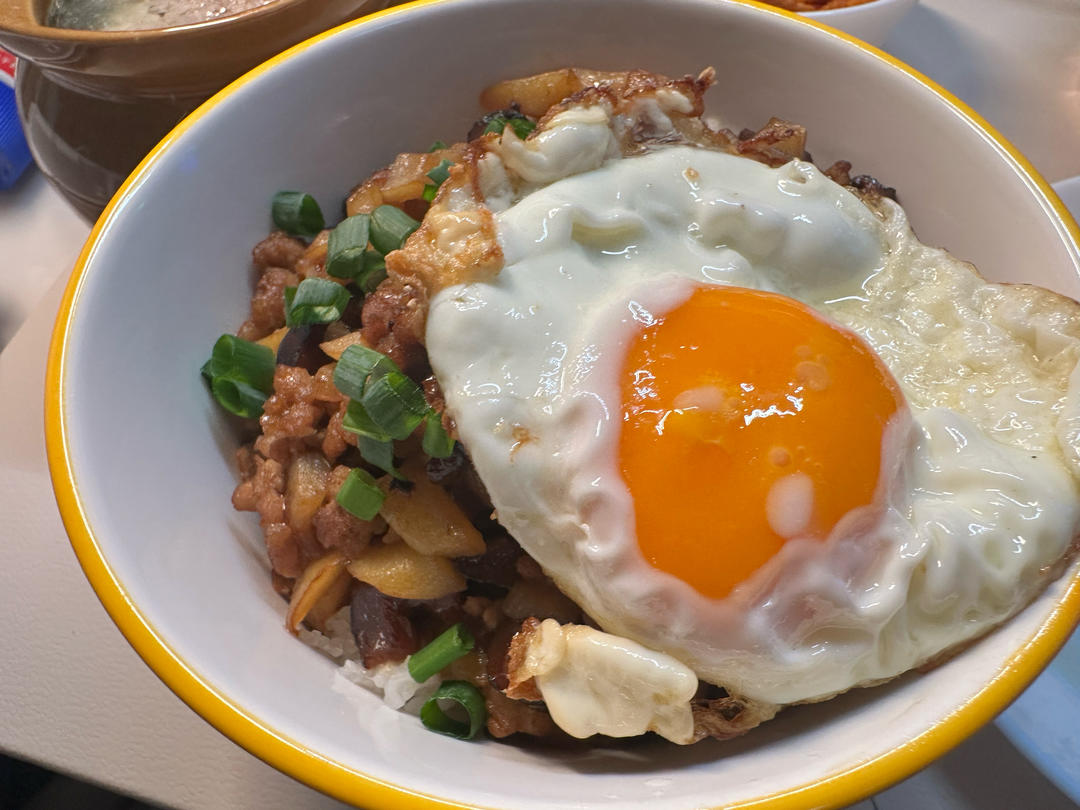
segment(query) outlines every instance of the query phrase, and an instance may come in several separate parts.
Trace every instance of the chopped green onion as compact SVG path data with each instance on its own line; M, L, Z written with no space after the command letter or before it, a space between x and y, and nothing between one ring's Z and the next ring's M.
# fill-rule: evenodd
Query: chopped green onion
M401 247L409 235L419 227L420 223L400 209L390 205L380 205L371 213L370 240L375 249L384 255Z
M429 409L421 389L414 381L398 370L394 370L382 375L370 377L364 389L362 400L363 406L371 420L393 438L399 440L407 438L423 420Z
M272 218L275 225L290 234L306 237L313 237L324 228L324 218L318 203L311 195L297 191L279 191L274 196L272 202Z
M365 257L369 236L370 215L366 214L357 214L344 220L335 227L329 236L325 268L328 275L339 278L354 279L365 273Z
M287 326L322 323L327 323L340 319L351 297L347 289L340 284L326 279L308 278L300 282L299 287L286 287L284 292L286 321Z
M508 114L504 112L499 112L490 118L482 134L494 133L501 135L506 127L510 126L516 136L523 141L536 127L536 123L522 114Z
M353 468L340 487L336 497L336 502L349 513L363 520L370 520L375 517L383 502L385 495L370 474L360 468Z
M510 126L518 137L523 140L529 136L536 128L537 124L533 121L527 118L516 118L510 120Z
M202 366L201 373L210 381L211 391L220 405L230 412L246 418L254 418L261 415L263 403L273 389L273 379L276 362L274 352L268 347L227 334L222 336L215 342L210 359Z
M484 698L476 687L466 681L452 680L443 682L432 696L423 705L420 712L421 721L425 727L432 731L461 739L472 739L486 723L487 711ZM439 705L439 701L452 701L462 707L467 714L468 722L456 720L445 713Z
M398 367L390 358L383 354L360 344L354 344L347 347L339 359L334 372L333 381L340 392L351 399L356 400L362 399L369 375L381 375L394 371L399 371Z
M452 161L443 159L438 165L430 171L426 173L426 176L433 181L433 185L429 184L424 187L422 194L423 199L429 202L435 198L438 189L449 177L449 167L454 165Z
M365 293L371 293L387 276L386 266L384 257L375 250L366 250L364 257L364 267L362 277L358 279L359 285Z
M275 358L273 350L266 346L239 338L230 334L224 334L216 341L210 358L201 369L202 373L209 378L226 377L241 381L267 393L272 392L275 367Z
M211 390L218 403L229 412L245 418L257 418L262 415L264 402L267 398L267 394L248 384L238 380L222 377L211 379Z
M467 628L459 622L449 628L424 647L409 657L407 664L408 671L416 682L421 683L473 649L475 640Z
M389 439L381 440L365 435L358 435L358 448L364 460L388 473L398 480L403 481L408 480L394 467L393 444Z
M429 153L441 150L448 148L446 143L440 140L435 140L432 144L428 151Z
M453 453L454 443L441 425L441 417L430 408L419 385L401 371L388 356L359 344L347 347L337 362L333 379L338 390L350 399L342 421L343 428L359 437L357 443L363 458L371 464L391 474L400 480L405 480L393 465L393 441L408 438L422 422L425 426L422 442L423 450L431 457L444 458Z
M436 186L441 185L449 176L449 167L454 166L453 162L447 159L443 159L435 168L426 173L426 176L434 182Z
M388 434L371 419L363 405L359 400L350 400L341 424L344 429L360 436L365 436L383 442L391 441L392 437Z
M422 441L422 449L429 456L433 458L448 458L453 452L455 442L443 427L440 414L430 409L425 419L425 429Z
M399 480L406 480L394 466L392 437L373 421L361 403L356 400L350 400L342 421L343 429L358 435L357 445L363 458L371 464L389 473Z

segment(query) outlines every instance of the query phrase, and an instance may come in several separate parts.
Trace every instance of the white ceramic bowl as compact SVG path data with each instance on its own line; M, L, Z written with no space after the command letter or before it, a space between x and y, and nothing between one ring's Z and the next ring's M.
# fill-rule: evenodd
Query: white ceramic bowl
M283 631L283 603L271 590L262 540L254 517L231 510L233 435L197 373L215 338L244 319L250 293L249 248L268 231L268 201L278 188L307 188L332 213L352 185L399 152L460 138L478 114L477 93L491 81L572 63L610 69L640 67L677 75L716 65L719 85L710 92L712 110L734 125L756 127L775 114L809 125L811 152L823 165L842 157L898 188L920 237L974 261L992 278L1038 282L1076 296L1080 293L1078 231L1055 197L1022 158L957 101L903 66L853 41L771 8L719 0L454 0L394 9L300 45L232 85L182 124L135 172L96 225L64 298L51 352L47 388L47 439L58 502L78 556L107 609L148 664L205 719L263 759L320 789L368 807L573 808L843 805L907 775L950 748L1003 708L1046 663L1080 614L1078 567L1008 625L928 675L910 674L883 688L857 691L827 703L793 709L743 739L681 748L654 740L569 753L487 742L469 744L432 734L367 693L343 694L331 688L333 664Z
M854 36L872 45L881 46L897 23L917 4L918 0L871 0L857 5L815 12L803 12L804 16L831 26Z

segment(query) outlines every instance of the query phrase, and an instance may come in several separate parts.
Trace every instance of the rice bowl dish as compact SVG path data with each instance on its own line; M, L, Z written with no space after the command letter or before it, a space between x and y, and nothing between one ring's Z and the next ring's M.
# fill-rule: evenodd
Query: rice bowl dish
M423 692L425 725L445 732L439 701L449 688L470 710L470 733L552 735L555 726L577 738L657 733L678 744L745 733L786 704L820 701L942 659L1015 613L1067 565L1077 537L1080 397L1072 382L1080 343L1080 305L1042 289L985 283L974 269L916 240L891 190L839 163L823 172L807 161L803 128L777 119L740 137L700 120L713 70L675 81L641 71L612 73L567 69L498 84L482 94L506 104L477 122L469 142L399 156L348 195L345 220L331 229L275 197L275 223L310 242L275 231L253 251L260 273L250 315L231 351L262 352L267 368L245 375L235 360L207 373L219 403L241 416L260 415L261 435L237 456L242 476L233 505L259 513L278 590L290 599L287 627L319 635L347 609L351 635L338 633L345 670L403 705ZM237 409L231 389L258 379L269 398Z
M895 688L890 687L876 699L864 702L860 699L852 700L841 699L839 703L835 704L824 713L816 711L814 707L799 711L806 718L819 718L831 716L838 717L844 717L846 712L855 711L851 717L867 715L872 715L877 712L891 711L889 707L897 705L895 701L900 701L908 689L916 688L920 691L924 688L934 688L930 685L941 686L942 681L933 677L942 672L942 677L946 677L946 673L953 671L948 668L955 664L962 667L970 666L984 654L992 658L1004 650L995 646L995 636L989 637L975 647L963 652L959 658L944 664L941 670L929 674L923 677L929 680L927 687L914 687L912 679L906 678L903 683ZM799 736L798 732L792 735L791 730L798 727L802 721L811 721L794 719L790 721L785 719L786 711L776 720L772 720L772 724L784 724L774 727L778 729L777 734L769 733L762 737L759 744L747 746L730 743L736 747L730 748L730 753L724 758L729 762L745 762L760 761L763 766L766 761L777 761L773 757L786 757L793 751L785 741L785 737L791 744L795 744ZM838 147L822 147L825 151L825 155L829 160L819 161L819 165L832 165L834 158L838 159L842 157L849 158L862 170L873 171L875 175L884 179L893 181L900 189L906 205L915 207L909 207L908 211L918 211L923 197L922 180L914 175L905 175L905 179L911 178L906 185L897 180L893 180L894 174L881 170L867 161L861 160L859 155L848 149L851 144L841 144L837 141ZM224 325L235 318L235 314L238 310L237 301L242 299L237 296L243 296L243 283L233 286L234 292L229 293L231 304L223 300L219 303L213 303L212 312L207 312L208 318L199 317L205 326L200 327L201 341L201 347L196 351L192 348L188 355L188 366L197 368L204 358L207 348L213 341L213 336L207 334L209 329L213 328L212 323L219 324L216 334L220 334L220 325ZM753 105L746 104L745 100L739 100L739 95L734 94L735 107L730 114L731 120L739 122L759 122L768 118L768 113L764 114L760 111L753 110ZM698 788L694 787L694 780L687 771L688 782L680 781L681 785L678 789L679 795L688 796L693 795L699 798L689 799L699 805L711 800L722 801L734 800L736 791L727 798L721 795L713 799L704 798L708 795L702 784L702 793L694 793ZM298 678L297 683L308 683L302 672L326 672L322 664L314 663L309 663L301 657L294 657L292 653L285 653L289 660L297 659L298 665L295 673L296 678L289 676L289 680L294 680ZM133 579L132 574L134 569L129 568L126 563L122 563L122 557L118 557L115 549L109 553L110 561L110 567L117 571L119 579L125 582L130 588L137 578ZM309 180L303 187L314 191L324 205L324 210L328 210L328 205L334 198L334 193L327 193L327 188L333 188L333 186L326 186L324 180ZM339 761L343 758L348 759L353 755L345 753L346 749L336 744L325 745L319 742L319 750L323 751L332 760ZM1028 611L1019 618L1024 621L1019 624L1010 625L1010 634L1000 639L1000 643L1006 645L1016 645L1017 633L1024 633L1023 627L1032 625L1022 623L1027 621ZM199 660L203 662L200 668L206 675L208 683L220 683L220 675L215 675L217 664L201 655ZM106 530L99 512L96 508L90 508L86 513L91 515L95 524L95 534L99 537L116 534L116 532ZM275 188L301 187L302 177L295 174L290 177L275 178L272 182ZM965 237L961 234L959 239L949 240L942 240L941 243L952 245L959 244L958 252L965 257L971 256L978 260L978 256L964 242ZM80 484L80 497L87 502L96 502L96 491L97 485L91 485L84 481ZM155 622L159 626L160 632L166 637L176 637L178 626L174 620L163 621L159 620ZM410 784L414 784L419 791L431 795L432 791L441 791L433 783L422 777L417 781L413 781L413 777L409 777ZM67 382L67 387L71 390L89 391L89 389L80 388L82 376L75 372L77 365L70 365L73 375ZM613 780L618 781L622 778L612 777L610 773L600 777L596 774L592 774L591 782L596 783L599 789L608 789L599 785L612 786ZM1063 580L1052 586L1051 591L1047 598L1053 600L1063 593L1068 584L1069 580ZM920 226L916 221L916 226L921 238L929 242L937 241L932 232L933 226L927 227ZM373 168L378 165L378 161L385 162L389 159L388 154L393 154L384 144L381 148L381 159L373 157L367 165ZM734 6L724 6L731 11L723 12L737 15L752 14L766 14L755 10L749 10L740 7L737 11ZM459 755L452 753L450 749L436 743L431 744L441 752L440 758L448 757L452 760L456 759ZM821 125L819 121L807 120L813 144L819 143L816 126ZM991 260L987 262L978 261L982 269L994 278L995 270L994 271L995 262ZM99 247L94 255L96 261L103 261L113 248ZM245 226L246 232L252 234L251 242L255 242L255 238L258 216L252 216L251 221L251 226ZM83 293L80 294L80 308L87 306L87 301L94 300L84 295L93 289L93 284L85 287ZM793 781L805 779L807 771L798 767L791 771ZM300 730L299 737L307 740L308 731L302 731L294 724L285 724L292 730L287 733L292 736ZM238 643L246 647L250 647L233 633L226 631L225 637L229 639L230 644ZM85 450L79 450L78 447L86 447L84 438L76 446L72 448L75 453L72 458L84 458L83 454ZM140 586L136 584L132 593L135 595L135 604L146 604L146 599L140 596ZM1000 181L1004 176L993 167L986 174L987 179L993 178ZM395 777L393 766L388 770L379 770L386 775L390 782L394 782L401 779L401 777ZM329 734L331 738L337 733L332 726L325 726L318 734ZM1057 267L1064 267L1058 260L1050 260L1042 263L1048 266L1054 266L1057 261ZM266 610L272 603L272 599L270 603L261 603L256 606L258 611ZM480 804L485 804L485 799L479 796L467 800ZM151 193L154 184L144 185L141 193ZM554 800L550 794L544 794L546 798L538 797L541 803ZM322 698L305 697L305 702L323 702ZM692 13L688 5L687 9L679 9L677 13L685 15ZM281 728L281 719L270 719L271 725L275 725ZM896 733L909 733L901 728L902 724L892 730ZM323 170L316 165L313 176L318 177ZM200 386L191 393L197 393L201 392L201 396L205 397L205 391ZM1043 282L1054 286L1054 279L1047 276ZM246 615L246 609L242 608L235 615L242 617ZM740 17L744 23L748 19L764 19L765 17L755 17ZM278 613L280 623L282 616L282 608L277 608L272 611ZM842 733L843 723L835 726L836 733ZM672 802L684 801L672 794L670 798ZM1060 288L1069 289L1068 282L1056 285ZM250 578L245 575L245 579L256 580L254 567ZM338 200L348 190L342 188L338 193ZM83 436L90 435L80 431L72 431L72 435L78 434ZM829 143L835 136L829 137L826 132L825 143ZM182 398L188 403L195 403L186 395ZM457 742L458 747L473 749L477 746L463 746ZM690 760L683 761L702 761L700 757L695 756ZM191 610L197 611L203 609L198 606L191 606ZM779 108L785 106L781 105L772 109L779 112L785 110ZM265 191L261 199L269 199L269 194ZM232 262L233 266L242 266L242 260L238 262ZM997 664L992 664L990 671L997 671ZM773 782L782 792L785 788L774 781ZM98 409L94 408L85 413L98 413ZM571 778L566 784L573 783L577 784L577 780ZM828 751L836 751L836 748L829 744ZM198 131L198 127L194 127L190 136L194 138L194 131ZM429 137L438 136L439 132L431 132ZM493 755L482 752L481 756L485 758ZM235 234L230 234L231 242L235 242ZM1040 243L1038 239L1028 243L1032 245ZM251 171L252 166L245 166L245 172ZM417 740L417 744L427 747L429 743L421 743ZM699 173L703 170L698 166L693 166ZM126 212L130 214L135 208L127 208ZM837 149L831 154L827 153L830 148ZM760 733L765 733L767 726L761 728ZM847 772L841 765L838 772ZM793 120L799 120L797 116L788 116ZM247 593L255 593L257 589L253 588ZM1010 248L1006 245L1002 245L1006 252ZM86 349L79 349L80 352L89 350L89 344ZM577 791L583 787L584 783L580 787L572 788ZM293 642L291 643L302 650L302 647ZM1009 184L1010 180L1004 180L1005 186ZM70 361L72 355L69 349L68 357ZM216 480L220 483L223 479L219 476ZM1068 248L1064 255L1071 255ZM814 146L814 152L818 151L819 147ZM425 144L417 145L421 150ZM437 739L434 734L427 737ZM450 793L459 796L465 795L458 793ZM449 11L440 11L444 14L449 14ZM725 75L722 68L719 75ZM81 398L79 402L89 402ZM116 519L109 517L110 523ZM200 540L194 548L199 548ZM522 69L521 75L528 71ZM198 360L199 353L204 355ZM725 91L730 91L730 87L726 87ZM383 33L390 29L383 28ZM214 548L221 548L220 543ZM368 766L361 765L362 770ZM420 140L428 140L421 136ZM80 311L85 312L90 310L83 309ZM265 224L260 227L265 230ZM188 653L185 653L185 658L188 658ZM485 746L482 751L488 751ZM219 251L219 255L226 255ZM712 759L712 755L705 758ZM419 770L424 771L422 765ZM435 6L440 9L444 6ZM491 79L498 78L492 75ZM472 92L475 93L475 84ZM1022 218L1021 222L1028 221ZM1022 224L1021 228L1028 227ZM153 571L152 567L146 570ZM848 794L849 799L854 797ZM241 623L247 622L245 618ZM272 684L267 687L274 688ZM380 726L384 731L385 726ZM530 756L527 761L532 761ZM1038 603L1042 606L1046 603ZM497 798L494 804L498 804ZM492 804L489 800L486 804ZM265 584L260 587L266 588ZM784 17L777 17L778 20ZM353 179L358 175L354 174ZM1052 251L1048 256L1053 255ZM360 173L361 178L364 173ZM524 447L528 447L528 442ZM181 563L181 568L185 565ZM747 755L751 759L746 759ZM679 769L681 773L684 769ZM210 669L206 670L207 665ZM1009 172L1013 171L1011 167ZM671 806L679 806L675 804Z

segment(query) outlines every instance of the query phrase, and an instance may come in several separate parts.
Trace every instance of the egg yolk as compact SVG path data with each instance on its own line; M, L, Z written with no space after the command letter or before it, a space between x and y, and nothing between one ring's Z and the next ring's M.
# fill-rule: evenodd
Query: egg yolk
M637 540L643 556L653 567L674 575L708 597L721 598L765 564L793 537L824 539L836 523L852 509L872 503L879 478L884 428L904 402L898 385L880 359L856 334L830 323L808 307L785 296L735 287L702 287L678 307L644 327L629 346L622 382L623 420L619 449L621 470L634 502Z

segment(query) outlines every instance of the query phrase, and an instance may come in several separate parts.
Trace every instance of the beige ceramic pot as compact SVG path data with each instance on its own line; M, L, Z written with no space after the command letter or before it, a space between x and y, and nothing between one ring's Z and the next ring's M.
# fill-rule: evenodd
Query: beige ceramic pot
M49 0L9 0L0 4L0 45L20 57L15 80L20 115L34 159L52 182L86 215L95 218L138 161L185 115L231 80L272 55L320 31L388 5L387 0L275 0L247 12L202 23L152 30L130 31L90 31L56 28L44 25Z

